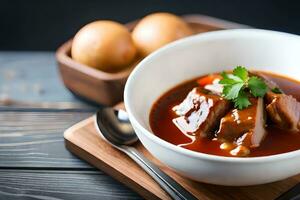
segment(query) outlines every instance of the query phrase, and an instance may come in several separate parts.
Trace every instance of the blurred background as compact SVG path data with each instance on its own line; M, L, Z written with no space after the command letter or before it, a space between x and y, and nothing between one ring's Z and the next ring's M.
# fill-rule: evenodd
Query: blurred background
M55 50L64 42L73 36L81 27L89 22L99 19L110 19L125 23L144 16L152 12L163 11L171 12L177 14L203 14L244 24L259 28L276 30L298 34L300 34L300 1L253 0L249 1L237 0L141 0L110 0L106 1L98 0L49 0L45 1L33 0L0 0L0 50L42 50L51 51Z

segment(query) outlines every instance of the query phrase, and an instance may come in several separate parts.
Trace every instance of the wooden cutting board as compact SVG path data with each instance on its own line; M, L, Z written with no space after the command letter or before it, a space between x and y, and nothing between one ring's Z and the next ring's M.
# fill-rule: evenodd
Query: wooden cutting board
M121 152L113 148L102 139L97 132L94 125L94 117L91 117L67 129L64 134L66 147L77 156L99 169L105 172L134 190L145 198L148 199L170 199L170 197L154 182L151 177L147 174L127 156ZM271 200L279 196L299 182L300 182L300 175L292 177L288 179L274 183L254 186L240 187L217 186L193 181L180 176L157 160L143 147L141 143L137 143L136 148L168 174L181 184L184 187L200 199L208 200L211 199L238 199Z

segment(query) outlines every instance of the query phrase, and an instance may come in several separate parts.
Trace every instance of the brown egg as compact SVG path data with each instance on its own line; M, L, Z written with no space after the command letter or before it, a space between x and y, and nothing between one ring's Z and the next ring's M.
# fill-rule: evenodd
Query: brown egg
M186 22L181 18L175 15L168 13L154 13L143 18L137 25L134 29L132 33L133 39L136 46L139 52L142 56L146 56L157 49L173 41L193 34L192 30Z
M130 64L134 60L136 53L136 49L133 42L131 35L127 28L120 24L116 22L110 21L95 21L83 27L75 36L72 45L71 53L73 59L81 63L89 66L95 68L108 72L115 72L121 70Z

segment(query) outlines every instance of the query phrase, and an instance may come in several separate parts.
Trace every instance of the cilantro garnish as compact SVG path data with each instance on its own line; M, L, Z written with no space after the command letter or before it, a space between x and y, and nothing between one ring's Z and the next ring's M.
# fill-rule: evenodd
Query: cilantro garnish
M271 91L277 94L282 94L283 93L281 89L277 87L274 87Z
M247 107L251 105L251 103L248 98L247 94L242 89L239 94L238 98L237 98L233 100L234 102L234 106L239 109L241 110L242 109Z
M224 78L218 82L224 86L222 94L223 95L225 99L230 100L234 102L234 106L239 109L243 109L252 104L249 100L249 96L259 97L263 97L267 91L267 86L263 80L258 77L254 76L249 77L249 74L246 68L241 66L238 66L234 69L232 75L224 72L220 75Z

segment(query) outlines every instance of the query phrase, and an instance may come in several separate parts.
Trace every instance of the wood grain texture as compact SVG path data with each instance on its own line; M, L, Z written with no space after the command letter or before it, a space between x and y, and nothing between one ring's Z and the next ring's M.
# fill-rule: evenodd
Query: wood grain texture
M0 168L9 167L30 167L63 168L85 168L90 169L90 166L75 157L66 150L64 146L63 135L63 131L80 120L92 115L92 112L70 112L26 112L4 111L0 111Z
M60 199L72 200L91 199L140 199L141 197L134 192L107 175L79 159L64 148L63 131L67 128L79 121L91 115L94 109L90 109L91 107L75 98L62 84L59 77L53 52L0 52L0 100L9 98L19 102L11 106L0 105L0 200L31 199L55 200ZM50 107L53 107L53 102L75 102L78 109L65 110L59 109L36 109L31 107L41 107L38 105L45 102L51 103Z
M139 193L147 199L170 199L162 189L137 165L128 157L124 154L112 147L99 137L94 124L94 117L91 117L75 125L66 131L64 136L66 140L67 148L83 159L100 169L106 172ZM292 177L291 178L273 183L255 186L241 187L218 186L196 182L182 177L178 175L173 171L152 157L140 143L136 147L147 157L159 166L164 171L180 183L184 187L200 199L224 199L229 200L236 199L271 200L279 196L300 181L300 175Z
M126 187L102 172L95 169L84 161L80 160L64 148L63 131L75 123L93 114L89 112L49 112L24 112L2 111L0 114L0 199L6 200L13 199L41 199L45 200L62 199L135 199L140 199L141 197Z
M142 198L112 178L99 171L78 171L74 170L70 171L66 170L65 171L53 170L0 170L0 200L7 200L11 199L18 200L31 199L42 200L63 200L67 199L78 200L86 199L91 200L121 199L128 200L140 199Z
M78 101L63 85L58 74L54 54L53 52L0 52L0 98L8 97L17 100L38 102L45 101L56 101L73 102Z

